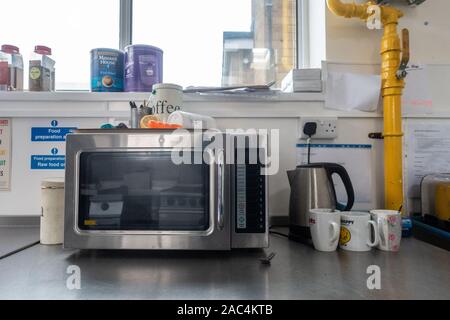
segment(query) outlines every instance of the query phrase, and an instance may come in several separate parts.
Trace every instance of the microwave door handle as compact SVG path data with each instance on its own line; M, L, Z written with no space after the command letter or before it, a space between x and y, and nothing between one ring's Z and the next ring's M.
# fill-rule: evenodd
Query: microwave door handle
M224 154L223 150L219 150L217 154L216 162L217 166L217 174L218 180L217 189L218 187L217 196L217 213L218 229L223 231L224 225L224 204L225 198L224 200L225 180L225 173Z

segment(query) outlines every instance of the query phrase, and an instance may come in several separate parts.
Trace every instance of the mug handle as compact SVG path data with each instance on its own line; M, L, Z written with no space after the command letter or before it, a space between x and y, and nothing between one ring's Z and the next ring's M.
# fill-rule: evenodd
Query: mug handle
M374 236L374 241L372 242L368 241L370 242L367 243L369 247L376 247L379 243L380 240L379 231L377 227L377 223L376 222L371 220L370 222L369 220L369 225L372 227Z
M383 219L378 218L377 220L379 236L379 241L382 245L386 245L386 238L383 229Z
M333 230L333 235L331 239L330 240L331 243L333 243L338 240L339 240L340 232L340 226L335 222L330 222L331 225Z

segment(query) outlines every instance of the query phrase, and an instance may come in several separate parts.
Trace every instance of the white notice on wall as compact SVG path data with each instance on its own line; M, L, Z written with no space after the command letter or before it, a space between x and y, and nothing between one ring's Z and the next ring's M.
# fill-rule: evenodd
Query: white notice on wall
M408 73L405 86L404 93L402 97L402 111L403 115L424 114L430 114L433 110L433 101L429 85L429 81L428 70L426 66L413 65Z
M10 190L10 183L11 161L11 119L0 118L0 191L5 191Z
M349 111L356 110L371 112L376 111L380 103L380 90L381 76L377 75L352 73L347 73L329 72L326 84L326 95L325 108L330 109Z
M361 204L368 204L372 203L374 199L373 192L372 163L372 146L363 144L311 144L311 163L326 162L337 163L345 167L350 177L355 193L355 202ZM307 144L297 144L297 165L307 164ZM347 203L346 194L344 186L341 182L336 184L340 179L334 179L338 201L341 203Z
M420 184L423 177L430 174L439 173L450 173L450 126L447 124L410 124L408 128L407 169L407 193L409 198L420 198Z

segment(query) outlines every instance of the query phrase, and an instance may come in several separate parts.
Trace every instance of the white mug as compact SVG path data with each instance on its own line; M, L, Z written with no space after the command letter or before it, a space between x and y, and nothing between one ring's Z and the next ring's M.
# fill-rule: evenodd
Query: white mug
M336 250L338 245L340 233L340 212L329 209L311 209L309 213L309 220L308 218L312 238L314 247L316 250L326 252L331 252Z
M339 247L344 250L350 251L363 252L370 251L372 248L377 246L379 242L379 234L376 222L371 220L371 217L369 213L361 212L341 212L341 229ZM374 241L372 241L372 229L373 231L373 237Z
M385 251L391 251L395 252L399 251L402 234L402 217L400 211L388 210L373 210L369 213L371 213L372 218L377 224L380 237L380 240L378 245L378 249Z

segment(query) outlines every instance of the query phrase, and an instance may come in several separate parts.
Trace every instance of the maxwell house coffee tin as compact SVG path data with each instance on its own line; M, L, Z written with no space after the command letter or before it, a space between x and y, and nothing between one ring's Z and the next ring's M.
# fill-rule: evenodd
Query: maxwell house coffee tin
M99 48L91 50L91 92L122 92L124 88L124 53L119 50L104 48Z

